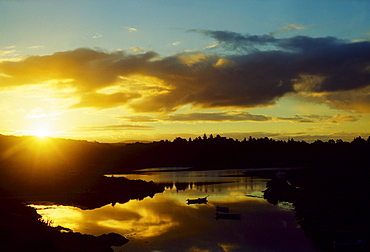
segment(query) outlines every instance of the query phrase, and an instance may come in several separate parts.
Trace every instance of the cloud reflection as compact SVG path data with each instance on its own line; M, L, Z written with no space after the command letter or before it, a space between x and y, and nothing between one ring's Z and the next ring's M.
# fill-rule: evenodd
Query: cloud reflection
M298 227L293 213L269 204L265 200L245 196L258 193L265 189L266 180L249 178L244 181L205 185L201 187L188 187L184 190L179 190L174 186L163 193L157 194L152 198L146 198L140 201L132 200L123 204L107 205L98 209L85 211L75 208L57 206L62 209L51 216L52 208L44 210L44 214L52 219L55 225L60 225L68 227L72 227L73 231L98 235L105 233L115 232L125 236L130 242L115 250L136 251L223 251L282 251L286 252L295 251L316 251L308 239ZM216 220L214 217L216 205L229 207L232 213L241 213L243 218L239 221L231 220ZM208 204L186 205L186 198L205 196L206 191L210 194ZM67 211L71 211L71 216L67 217Z

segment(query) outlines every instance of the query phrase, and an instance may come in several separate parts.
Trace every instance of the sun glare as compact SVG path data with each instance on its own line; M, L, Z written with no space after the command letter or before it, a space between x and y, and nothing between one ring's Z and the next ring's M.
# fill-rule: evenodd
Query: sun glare
M36 136L41 137L46 137L50 135L49 131L47 129L43 128L39 128L36 133Z

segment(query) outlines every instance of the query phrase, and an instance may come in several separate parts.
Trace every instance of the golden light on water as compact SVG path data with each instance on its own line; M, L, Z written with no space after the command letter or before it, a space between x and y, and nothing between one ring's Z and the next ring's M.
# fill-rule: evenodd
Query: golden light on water
M82 210L78 208L70 206L63 206L53 205L49 206L39 205L32 204L31 207L35 208L42 217L42 220L49 223L49 225L54 226L66 226L74 231L80 227L79 222L83 219Z
M192 189L188 188L187 193L178 193L176 187L169 189L163 194L159 194L155 196L155 200L151 198L146 198L142 200L131 200L123 204L107 205L91 210L83 210L75 207L56 205L45 206L37 205L33 205L45 221L52 220L52 225L56 226L60 225L71 229L75 232L79 232L86 234L100 235L104 233L115 232L133 240L148 239L155 237L159 237L183 225L184 232L192 232L193 226L187 224L187 216L192 216L199 221L197 214L204 214L212 219L214 207L219 204L224 205L234 205L241 202L248 202L257 207L263 203L257 198L246 197L245 193L250 194L254 194L264 189L264 183L259 180L254 180L249 182L247 187L235 187L234 182L230 185L219 185L218 189L223 192L214 194L212 185L207 193L211 194L209 205L186 205L186 198L197 198L199 195L199 190L203 192L202 188Z
M251 178L243 178L236 183L230 177L228 182L223 183L211 184L206 188L194 186L185 190L177 188L177 183L172 187L167 189L162 193L156 194L153 198L147 197L141 200L132 200L122 203L109 204L93 209L82 209L75 207L59 205L51 205L47 206L33 205L46 223L53 226L61 226L83 234L88 234L97 236L109 233L116 233L128 238L129 242L119 249L130 251L143 251L147 248L160 251L175 251L175 247L183 248L188 247L185 251L214 251L214 247L226 252L237 250L249 251L256 243L266 246L265 241L270 238L270 232L282 234L283 239L291 242L293 234L308 245L310 244L296 225L296 221L291 209L278 207L268 203L260 194L266 187L267 179ZM215 206L229 207L231 214L241 214L242 218L238 221L227 221L215 219ZM209 194L207 204L187 204L185 199L205 196ZM186 181L190 177L183 177ZM280 238L276 242L281 243ZM188 182L177 182L184 184ZM220 177L222 181L224 177Z
M173 227L179 224L171 218L171 216L158 213L156 207L150 208L151 202L147 200L141 201L132 200L123 205L118 204L113 207L109 204L98 209L90 210L84 210L71 206L51 205L47 206L39 205L29 205L36 208L38 213L42 216L42 219L46 222L50 221L50 226L61 226L70 228L75 232L79 232L86 234L100 235L104 233L108 233L113 231L131 237L136 237L145 238L158 236L166 232Z

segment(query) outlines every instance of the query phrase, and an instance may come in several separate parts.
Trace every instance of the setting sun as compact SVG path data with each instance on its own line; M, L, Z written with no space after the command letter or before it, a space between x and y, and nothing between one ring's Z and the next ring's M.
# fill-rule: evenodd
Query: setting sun
M39 137L45 137L50 136L50 133L47 129L43 128L39 128L36 132L36 133L35 135Z

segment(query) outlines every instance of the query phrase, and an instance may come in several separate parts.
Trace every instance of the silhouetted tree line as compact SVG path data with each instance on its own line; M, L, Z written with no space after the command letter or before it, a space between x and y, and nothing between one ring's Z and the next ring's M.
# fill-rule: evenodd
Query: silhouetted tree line
M135 143L126 145L116 150L110 172L122 172L139 168L158 167L185 166L204 169L233 168L284 167L338 166L351 166L369 163L370 137L366 140L360 137L354 138L353 142L347 142L340 140L330 140L326 142L317 140L312 143L290 139L288 141L276 140L268 138L257 138L250 137L241 141L230 138L208 135L204 134L203 137L198 137L194 139L189 139L177 138L172 141L165 140L149 143Z

